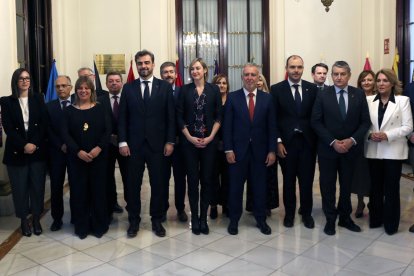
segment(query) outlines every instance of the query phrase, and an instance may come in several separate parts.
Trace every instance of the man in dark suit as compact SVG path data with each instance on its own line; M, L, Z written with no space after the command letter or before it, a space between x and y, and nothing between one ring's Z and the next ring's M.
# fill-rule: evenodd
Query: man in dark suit
M168 82L153 77L154 61L154 54L146 50L142 50L137 53L135 57L139 79L124 85L121 99L118 126L119 152L127 158L127 208L130 225L127 231L128 237L135 237L139 229L141 205L140 193L145 165L147 165L151 188L150 212L152 224L152 229L156 235L162 237L166 235L165 230L161 223L162 217L165 212L164 201L163 177L166 164L165 156L170 156L174 149L176 131L175 118L175 108L172 87Z
M242 207L244 184L248 175L251 177L252 183L253 200L254 204L253 209L253 213L257 222L257 226L263 234L267 235L271 234L271 229L266 222L266 167L271 165L275 162L276 158L275 152L276 148L276 120L274 106L271 95L262 91L256 89L256 85L259 78L259 71L257 66L253 64L246 64L243 68L242 74L243 88L237 91L229 93L225 107L225 111L223 129L223 135L224 149L229 166L229 211L230 223L228 227L228 232L232 235L238 234L238 222L242 213Z
M123 84L122 75L117 72L109 72L106 76L106 85L110 94L99 97L97 101L105 106L111 120L111 128L112 130L110 142L108 148L107 180L107 198L108 204L107 208L110 221L113 213L122 213L123 211L122 207L118 204L117 200L116 183L114 173L115 175L115 165L117 160L118 162L124 188L124 199L126 199L127 190L125 186L126 180L126 158L119 153L118 140L118 125L119 107L122 91Z
M305 227L310 228L314 228L314 220L312 216L313 198L313 193L312 191L316 159L316 136L310 124L310 120L313 106L317 93L316 85L301 79L303 73L304 65L302 58L296 55L292 55L287 59L286 68L288 79L271 86L271 93L275 104L277 123L277 153L282 170L283 176L283 198L285 209L285 217L283 223L285 227L293 227L296 207L296 178L298 178L300 193L300 208L303 222Z
M332 67L332 77L334 84L322 93L318 93L312 113L311 124L319 138L318 145L318 157L320 173L320 186L322 198L322 207L327 220L324 231L328 235L334 235L336 218L339 214L339 226L344 227L351 231L357 232L361 231L360 227L354 223L350 217L352 210L350 196L350 192L353 174L354 162L357 156L363 154L365 136L371 124L367 102L363 91L347 84L351 76L351 71L349 65L344 61L336 61ZM336 208L336 187L337 173L339 177L340 192L338 204Z
M72 89L71 81L68 76L61 75L56 78L55 85L58 98L46 104L49 118L48 137L49 168L51 191L51 213L53 220L53 222L50 228L51 231L57 231L61 229L63 223L62 218L64 213L63 194L63 189L66 171L69 163L67 157L67 152L66 145L63 141L61 134L61 129L63 117L63 109L70 105L74 102L74 97L69 96Z
M79 69L78 68L77 74L78 72L78 77L85 76L86 76L92 80L96 87L95 80L95 76L94 72L91 68L87 67L83 67ZM96 93L97 97L106 96L108 96L108 91L101 89L97 88L96 91Z
M184 205L186 190L186 182L185 167L183 162L184 158L181 146L179 142L177 136L173 154L169 157L167 159L168 164L166 168L165 183L165 212L167 212L169 205L168 201L169 197L169 182L171 175L171 167L172 167L174 179L174 190L175 206L177 210L177 217L179 221L184 222L188 221L188 217L185 211L185 203ZM173 88L174 98L175 103L177 103L178 96L180 92L180 88L175 85L176 77L177 79L176 67L173 62L164 62L160 67L160 72L161 78L171 84ZM178 129L177 134L178 136ZM165 217L166 220L166 214Z
M322 63L318 63L311 67L311 74L314 81L314 84L316 84L319 91L320 90L321 91L330 86L326 85L325 84L328 72L329 67L326 64Z

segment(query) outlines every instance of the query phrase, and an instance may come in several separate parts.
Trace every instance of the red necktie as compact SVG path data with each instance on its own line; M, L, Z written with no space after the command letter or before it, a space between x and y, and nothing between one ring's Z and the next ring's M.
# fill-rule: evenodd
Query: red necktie
M119 108L118 96L116 95L112 96L113 100L114 98L113 109L113 114L116 120L118 120Z
M254 112L254 108L255 106L253 96L254 98L254 93L251 92L248 94L249 98L249 110L250 120L253 121Z

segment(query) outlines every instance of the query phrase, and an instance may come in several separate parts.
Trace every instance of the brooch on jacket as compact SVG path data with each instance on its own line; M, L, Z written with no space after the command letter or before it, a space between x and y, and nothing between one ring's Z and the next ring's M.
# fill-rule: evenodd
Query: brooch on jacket
M87 131L89 127L88 123L84 123L83 127L83 131Z

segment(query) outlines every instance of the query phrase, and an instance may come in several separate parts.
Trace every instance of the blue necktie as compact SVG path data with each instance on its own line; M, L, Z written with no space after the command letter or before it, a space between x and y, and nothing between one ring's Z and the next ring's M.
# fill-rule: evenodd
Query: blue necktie
M61 101L61 108L64 109L68 106L66 105L70 102L67 100L63 100L65 101Z
M297 84L293 84L295 85L291 85L295 88L295 99L296 107L298 115L300 114L301 108L301 97L298 89L299 85Z
M149 101L150 97L149 90L149 84L148 86L149 81L143 81L144 85L145 83L144 96L144 101L145 105L147 105Z
M340 90L339 103L339 107L342 118L345 120L346 116L346 108L345 101L343 93L345 92L344 90Z

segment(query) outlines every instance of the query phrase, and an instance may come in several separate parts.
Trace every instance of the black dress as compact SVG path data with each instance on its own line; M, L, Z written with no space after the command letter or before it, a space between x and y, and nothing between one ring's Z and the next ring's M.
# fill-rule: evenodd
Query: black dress
M108 229L108 222L106 200L105 178L106 164L107 146L109 142L111 130L110 119L103 105L98 103L93 107L89 109L83 110L78 109L73 106L67 107L64 111L64 121L62 129L62 135L66 145L67 143L70 166L69 174L71 178L70 194L73 207L73 212L72 217L75 227L75 233L80 236L86 236L89 232L93 232L98 237L102 236ZM100 154L89 163L82 160L77 155L80 150L89 152L98 145L102 150Z

